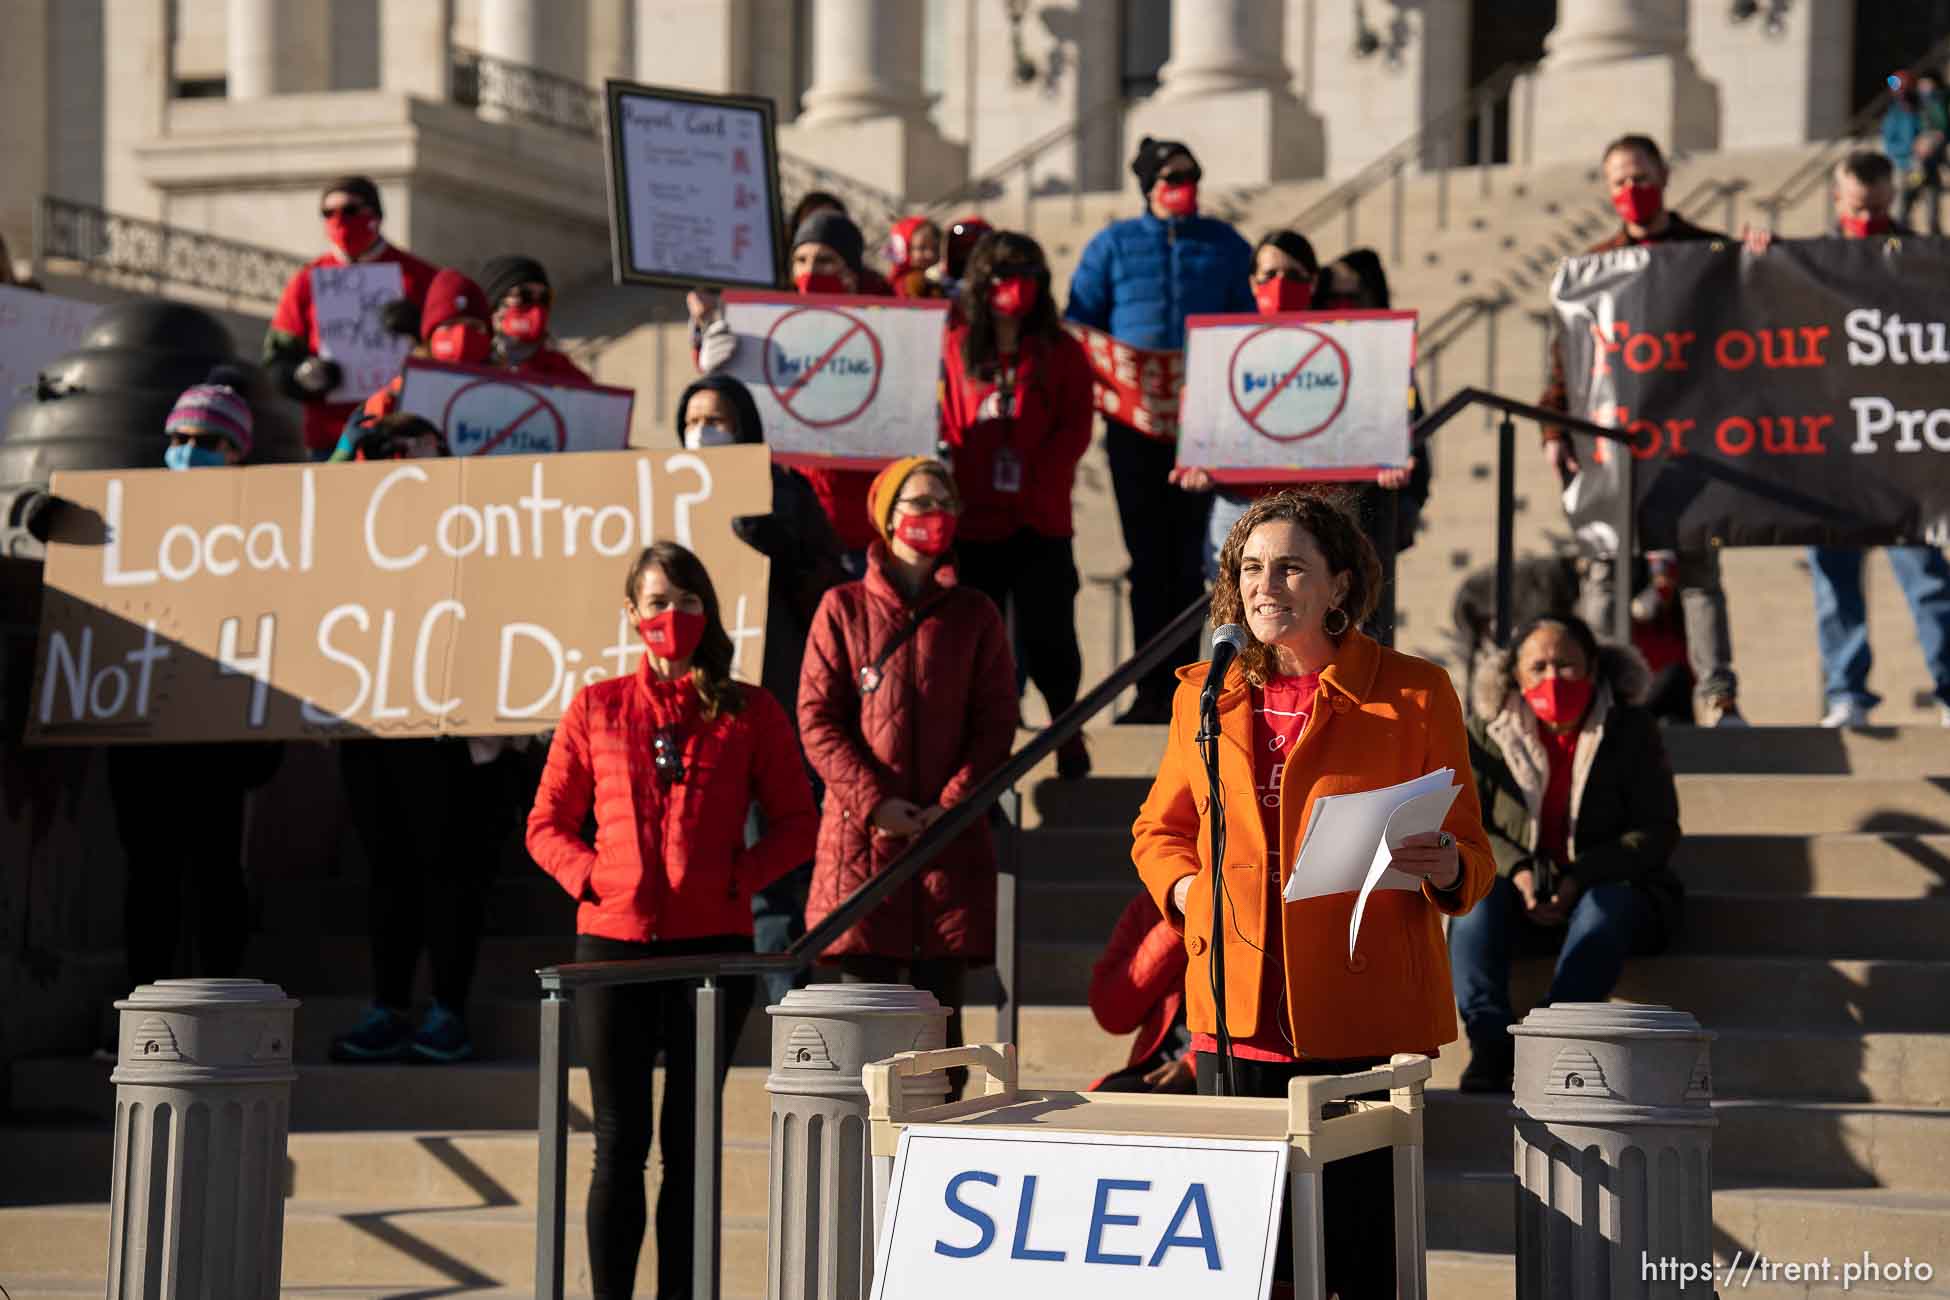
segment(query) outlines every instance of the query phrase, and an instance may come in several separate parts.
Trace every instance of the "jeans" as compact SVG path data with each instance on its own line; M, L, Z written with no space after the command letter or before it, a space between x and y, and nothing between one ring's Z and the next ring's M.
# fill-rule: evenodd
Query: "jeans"
M1321 1176L1323 1271L1326 1290L1346 1299L1395 1296L1393 1149L1385 1147L1328 1163ZM1273 1063L1235 1057L1233 1062L1241 1096L1286 1099L1289 1081L1296 1077L1360 1072L1386 1063L1386 1058ZM1294 1278L1290 1206L1283 1192L1273 1277L1281 1282ZM1199 1095L1217 1095L1224 1072L1217 1054L1201 1052L1194 1057ZM1361 1094L1362 1099L1387 1101L1387 1092Z
M669 982L586 989L574 998L577 1043L589 1070L594 1116L595 1157L587 1205L588 1245L592 1290L598 1298L632 1296L647 1217L644 1174L654 1130L660 1127L662 1177L656 1214L657 1296L664 1300L689 1300L692 1294L695 1088L697 1033L690 983ZM637 944L585 935L577 938L577 962L750 950L750 941L736 935ZM725 1013L716 1073L721 1092L730 1055L751 1006L752 986L746 978L721 980ZM661 1112L652 1124L652 1070L661 1049L665 1073Z
M1469 912L1450 920L1448 942L1454 987L1469 1039L1476 1042L1507 1042L1506 1029L1515 1022L1509 994L1509 969L1513 955L1543 955L1562 943L1545 1003L1606 1001L1620 976L1626 957L1656 951L1663 941L1662 926L1653 902L1641 891L1625 881L1600 884L1586 889L1573 908L1566 928L1535 925L1522 916L1522 898L1508 876L1498 875L1488 896Z
M1681 552L1678 557L1678 581L1689 664L1693 673L1696 696L1704 702L1737 694L1737 679L1733 671L1729 624L1718 551L1711 549L1699 552ZM1615 564L1611 556L1589 556L1580 561L1580 613L1600 636L1611 626Z
M1106 420L1106 445L1123 540L1130 558L1129 582L1134 648L1143 647L1204 592L1204 560L1213 494L1187 492L1166 481L1177 455L1174 443L1148 437L1117 421ZM1169 702L1176 687L1175 669L1198 658L1198 639L1196 633L1137 684L1140 701Z
M1859 549L1818 547L1809 550L1818 643L1822 665L1826 704L1853 702L1868 710L1882 701L1867 685L1873 661L1863 589L1864 552ZM1909 606L1923 656L1939 701L1950 706L1950 564L1940 550L1926 545L1883 549Z
M1014 623L1020 666L1042 695L1053 719L1075 704L1082 680L1083 662L1076 629L1075 604L1080 585L1071 538L1045 537L1025 529L1002 541L986 542L963 541L957 547L959 581L986 593L1002 612L1014 606Z
M807 862L796 868L756 893L752 900L754 952L764 954L782 954L805 933L805 908L808 897L813 863ZM776 1006L795 987L803 986L807 977L803 972L796 976L781 974L761 976L759 991L765 1007Z

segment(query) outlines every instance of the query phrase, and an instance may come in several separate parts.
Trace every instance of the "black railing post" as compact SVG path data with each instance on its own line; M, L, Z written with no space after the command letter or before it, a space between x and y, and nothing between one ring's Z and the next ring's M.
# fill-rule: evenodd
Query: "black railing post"
M997 1041L1017 1044L1020 1020L1021 972L1019 961L1020 927L1020 887L1022 800L1019 790L1011 787L998 798L996 806L1000 813L996 848L997 868L996 963L997 983Z
M1506 412L1502 414L1497 431L1497 500L1495 598L1495 639L1498 646L1506 645L1513 629L1512 595L1514 568L1515 453L1516 449L1514 418Z
M1616 517L1617 545L1611 618L1611 637L1623 644L1630 644L1632 624L1633 565L1636 549L1636 456L1634 443L1616 443L1607 450L1621 457L1620 486Z
M1405 189L1405 162L1398 159L1393 170L1391 202L1391 263L1399 268L1404 262Z
M1477 106L1478 117L1477 128L1478 143L1479 190L1480 198L1491 198L1493 184L1491 171L1494 149L1494 99L1486 92L1478 97Z
M540 1002L538 1142L539 1152L535 1288L537 1300L562 1300L564 1292L565 1209L567 1158L567 1068L570 1000L562 991L548 990Z
M697 1037L695 1060L693 1287L694 1300L718 1300L720 1289L722 1114L719 1061L723 1053L723 991L716 979L707 977L700 981L692 993Z

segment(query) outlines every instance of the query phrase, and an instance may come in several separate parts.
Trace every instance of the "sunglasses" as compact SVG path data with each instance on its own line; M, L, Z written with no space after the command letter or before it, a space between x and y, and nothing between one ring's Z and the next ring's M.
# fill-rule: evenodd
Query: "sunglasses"
M675 728L665 727L656 732L652 739L653 763L656 775L661 783L666 786L683 782L685 774L681 753L683 740Z
M321 219L330 220L336 217L352 217L370 211L367 205L359 204L347 204L339 206L321 209Z
M524 285L511 290L502 297L501 306L505 307L511 304L521 306L548 305L550 295L548 289Z
M1280 278L1295 283L1311 283L1315 277L1306 273L1290 270L1272 271L1255 271L1250 278L1253 284L1264 284Z
M1159 182L1167 184L1197 183L1202 177L1202 170L1196 166L1187 168L1183 167L1175 168L1159 175Z
M1037 264L1026 262L995 265L991 271L991 280L998 280L1017 277L1034 278L1042 272L1043 268Z
M169 435L170 446L189 444L204 450L221 450L229 440L224 435L213 433L201 433L189 434L180 432Z

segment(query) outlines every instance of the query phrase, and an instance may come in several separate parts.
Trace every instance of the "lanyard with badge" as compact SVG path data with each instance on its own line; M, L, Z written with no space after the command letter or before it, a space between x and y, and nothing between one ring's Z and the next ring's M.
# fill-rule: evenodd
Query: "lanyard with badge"
M978 421L1005 420L1013 423L1020 415L1021 395L1016 386L1017 365L1011 362L999 367L996 386L980 405L977 416ZM992 489L999 494L1015 494L1021 492L1023 464L1020 455L1012 446L1005 444L996 449L992 470Z

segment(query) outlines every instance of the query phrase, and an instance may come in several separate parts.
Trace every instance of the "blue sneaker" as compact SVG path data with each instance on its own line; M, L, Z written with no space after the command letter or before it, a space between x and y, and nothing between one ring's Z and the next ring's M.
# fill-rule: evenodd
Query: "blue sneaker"
M330 1052L331 1059L340 1062L362 1062L395 1061L405 1058L411 1039L409 1024L401 1013L375 1005L370 1007L354 1029L333 1039Z
M472 1043L465 1023L458 1015L436 1002L429 1009L419 1029L412 1037L411 1050L419 1059L439 1063L452 1063L470 1059L473 1055Z

